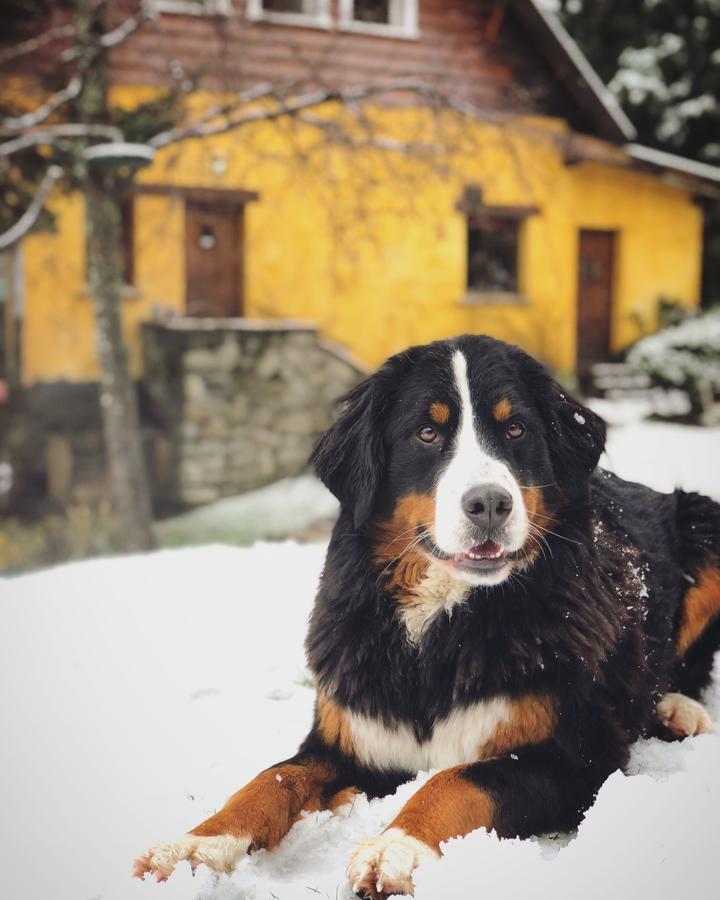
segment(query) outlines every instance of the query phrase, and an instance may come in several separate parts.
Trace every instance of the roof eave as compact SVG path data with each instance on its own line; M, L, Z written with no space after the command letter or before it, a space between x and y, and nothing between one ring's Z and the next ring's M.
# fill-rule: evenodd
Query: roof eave
M623 144L636 138L636 131L632 123L622 110L614 96L603 83L577 44L554 14L541 6L538 0L511 0L511 4L518 18L535 40L559 79L580 106L586 110L599 135L610 141Z
M623 168L634 168L649 172L670 184L690 191L697 196L717 200L720 196L720 168L635 143L619 145L591 136L575 133L571 133L564 138L562 145L566 164L596 163Z
M720 167L692 160L666 152L634 143L628 143L625 148L629 156L636 162L678 173L678 174L710 183L720 190Z

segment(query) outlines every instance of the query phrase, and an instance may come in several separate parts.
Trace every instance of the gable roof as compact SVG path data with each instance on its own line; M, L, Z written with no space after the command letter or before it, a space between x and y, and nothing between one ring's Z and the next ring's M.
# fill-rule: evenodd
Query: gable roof
M609 89L605 86L583 53L557 17L547 8L542 0L510 0L513 11L546 59L556 77L562 83L578 105L586 111L599 136L615 143L624 143L636 138L636 130Z

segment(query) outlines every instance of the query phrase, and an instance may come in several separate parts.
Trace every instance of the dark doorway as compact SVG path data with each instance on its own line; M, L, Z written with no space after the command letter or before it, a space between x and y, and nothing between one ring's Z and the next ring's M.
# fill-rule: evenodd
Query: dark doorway
M610 356L613 275L615 248L615 232L609 231L581 230L579 236L577 323L577 370L580 375L586 374L594 363L606 361Z
M186 259L186 314L190 316L221 317L241 316L243 312L243 207L236 204L219 202L215 200L197 200L187 198L185 206Z

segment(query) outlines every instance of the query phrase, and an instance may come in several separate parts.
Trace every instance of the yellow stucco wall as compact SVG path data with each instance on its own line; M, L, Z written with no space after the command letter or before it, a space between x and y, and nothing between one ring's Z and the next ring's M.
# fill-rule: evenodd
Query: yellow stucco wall
M140 178L147 183L257 190L261 200L247 205L245 225L245 306L247 316L314 319L326 336L348 347L364 364L373 365L408 345L467 331L488 333L518 343L559 370L574 370L575 352L578 229L618 230L614 291L613 346L617 350L638 336L637 315L653 325L657 300L662 294L693 306L699 302L701 215L688 193L649 174L596 164L564 166L560 146L563 123L536 120L501 126L477 123L463 133L464 151L453 155L450 174L418 160L389 159L371 150L352 156L333 149L303 168L289 148L314 137L300 130L267 125L170 148ZM55 198L58 232L30 236L23 242L24 284L23 381L93 380L97 373L90 303L84 288L84 207L79 197ZM139 323L158 310L184 311L184 206L179 196L140 195L135 202L135 289L123 299L126 329L134 372L140 371ZM466 221L454 207L467 183L481 183L488 204L534 205L541 209L523 225L520 277L525 304L471 304L464 298ZM408 112L395 114L399 133L413 121Z

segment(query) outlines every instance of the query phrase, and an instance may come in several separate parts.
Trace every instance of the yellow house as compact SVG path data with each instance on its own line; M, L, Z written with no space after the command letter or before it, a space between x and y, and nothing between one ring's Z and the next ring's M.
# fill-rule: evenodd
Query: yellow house
M113 96L119 106L132 107L194 63L208 67L207 90L193 101L200 110L232 92L267 79L306 84L309 69L319 84L360 84L379 79L423 78L453 99L454 111L434 111L405 94L401 103L369 105L368 117L398 144L390 149L360 135L359 146L319 141L317 120L266 121L159 149L154 163L139 174L136 194L126 216L126 281L122 313L133 372L142 377L141 323L181 316L306 320L369 368L407 345L464 332L484 332L519 344L559 371L574 372L625 347L656 322L657 301L663 296L693 307L699 303L702 215L698 197L720 190L719 170L635 145L633 128L557 20L535 0L492 2L412 0L372 3L346 0L250 0L246 2L158 2L152 28L142 28L113 52ZM30 234L4 266L5 364L25 386L57 382L88 383L98 377L92 314L85 281L85 223L82 197L57 195L51 198L57 230ZM319 113L328 121L348 115L331 104ZM162 62L170 44L173 66Z

